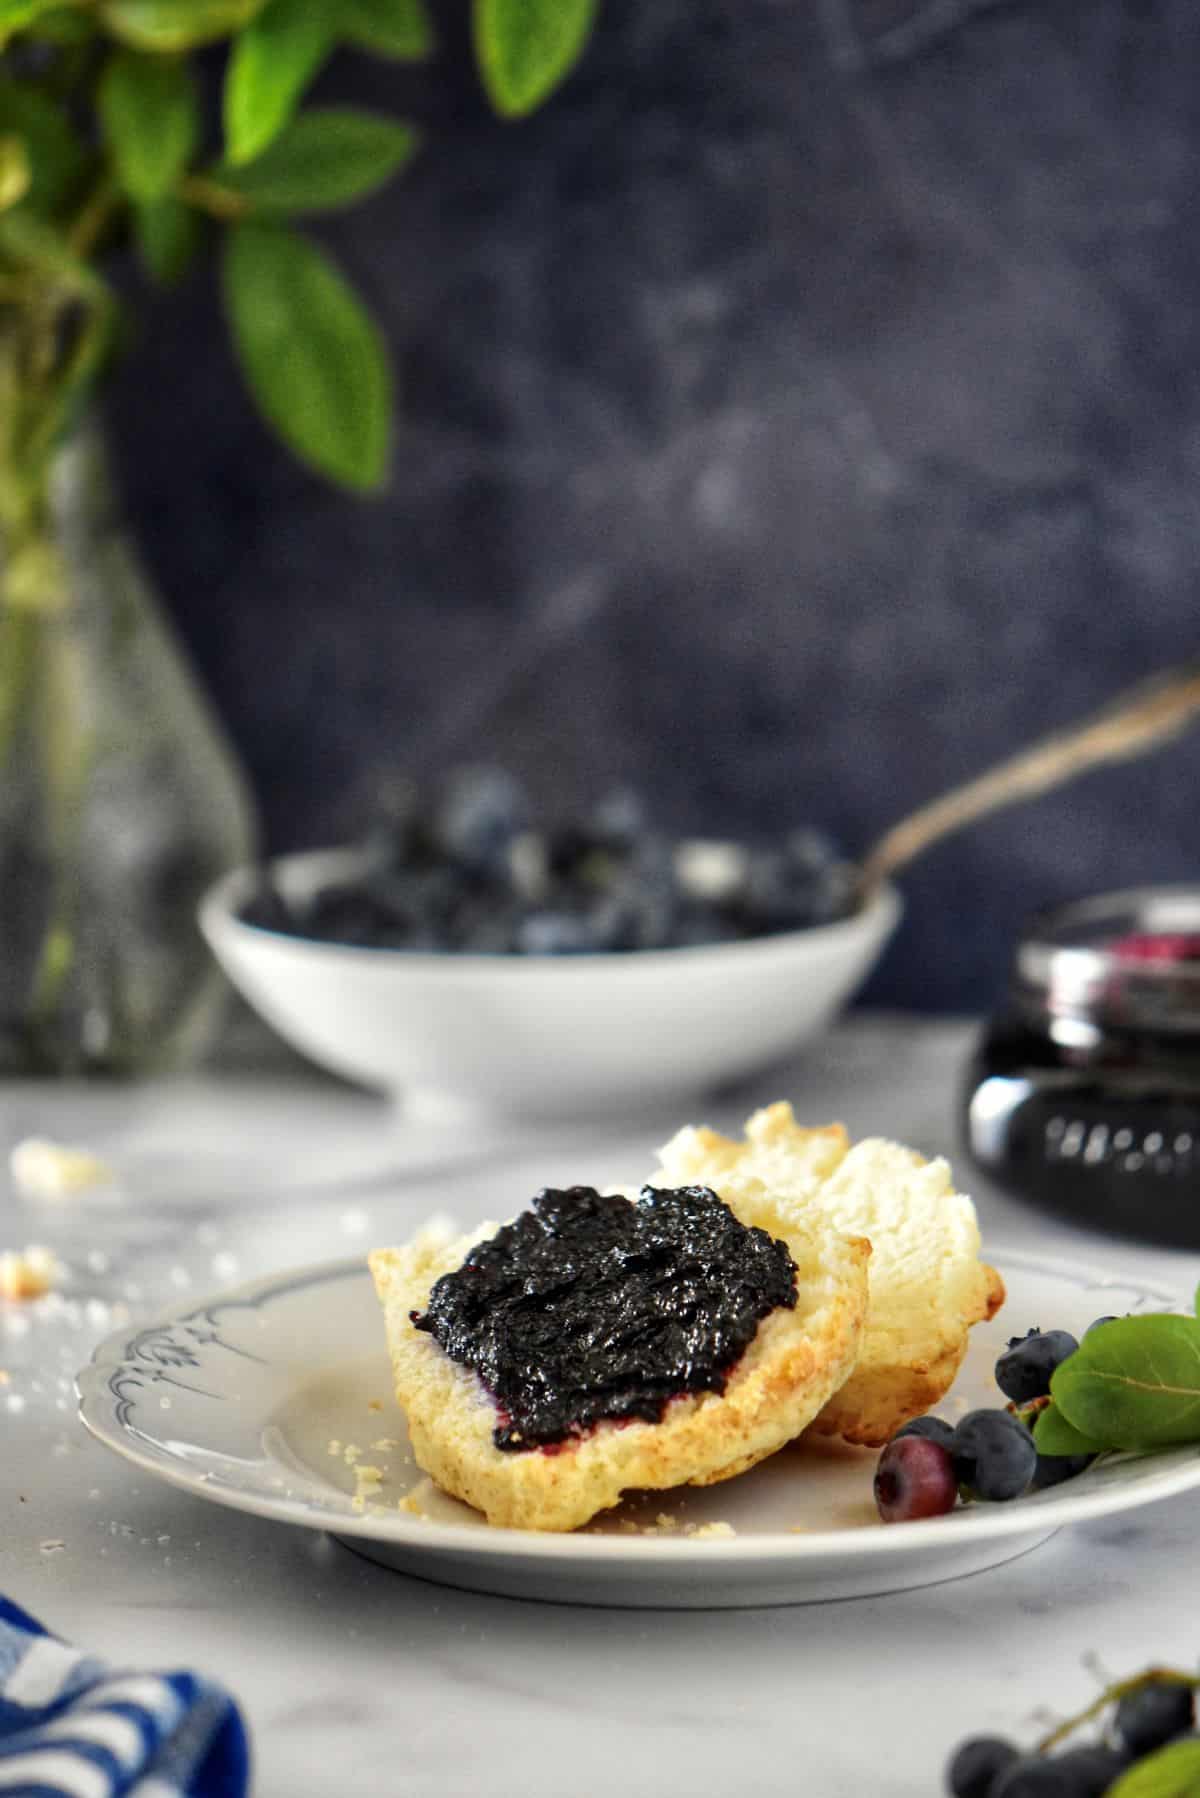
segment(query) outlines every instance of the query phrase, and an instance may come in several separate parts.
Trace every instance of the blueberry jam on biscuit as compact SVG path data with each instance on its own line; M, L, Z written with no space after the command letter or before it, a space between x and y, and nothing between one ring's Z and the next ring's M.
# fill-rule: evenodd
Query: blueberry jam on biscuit
M579 1185L565 1190L544 1189L523 1214L471 1250L460 1267L435 1281L425 1311L410 1313L416 1327L431 1334L450 1358L475 1370L495 1399L501 1417L492 1439L501 1451L552 1448L579 1437L602 1420L661 1420L671 1398L725 1388L727 1377L752 1342L760 1322L777 1308L796 1308L796 1267L786 1245L758 1227L745 1227L709 1187L643 1188L635 1203Z

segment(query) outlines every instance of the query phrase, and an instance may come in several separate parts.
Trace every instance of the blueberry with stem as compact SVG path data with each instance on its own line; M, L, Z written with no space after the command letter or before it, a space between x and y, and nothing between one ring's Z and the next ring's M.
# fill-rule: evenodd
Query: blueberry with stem
M1114 1721L1116 1733L1129 1751L1135 1755L1145 1755L1192 1729L1195 1718L1194 1694L1191 1687L1176 1681L1161 1679L1145 1685L1140 1689L1126 1694L1118 1702Z
M995 1363L995 1380L1005 1396L1018 1405L1026 1404L1049 1393L1052 1376L1056 1369L1078 1349L1078 1340L1068 1332L1059 1330L1044 1332L1034 1328L1025 1337L1011 1339L1007 1349Z
M947 1787L952 1798L988 1798L1000 1775L1020 1758L1018 1748L1002 1738L983 1736L966 1739L956 1751L947 1768Z

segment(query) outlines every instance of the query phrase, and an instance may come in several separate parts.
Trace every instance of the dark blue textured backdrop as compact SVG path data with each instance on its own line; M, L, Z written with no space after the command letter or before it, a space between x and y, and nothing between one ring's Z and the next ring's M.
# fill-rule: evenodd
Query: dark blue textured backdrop
M153 310L112 409L123 475L148 554L186 639L250 767L275 847L341 839L356 827L383 771L489 757L513 765L552 804L572 804L617 779L640 781L679 828L754 830L815 819L859 849L903 811L1143 674L1196 652L1200 524L1200 7L1179 0L609 0L585 69L542 115L518 127L499 125L474 98L457 5L445 6L446 54L431 72L335 66L327 90L424 116L432 142L402 185L322 231L370 298L402 367L403 417L388 496L366 506L322 489L277 451L240 395L205 279ZM1021 914L1039 902L1113 884L1200 875L1195 829L1200 737L1150 762L1099 776L945 845L904 878L910 914L869 996L935 1008L986 1003Z

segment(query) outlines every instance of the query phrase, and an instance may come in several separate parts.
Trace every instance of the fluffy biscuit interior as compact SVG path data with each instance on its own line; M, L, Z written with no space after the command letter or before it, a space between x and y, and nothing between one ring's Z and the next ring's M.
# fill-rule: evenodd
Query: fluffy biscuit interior
M878 1138L851 1145L841 1125L809 1130L797 1125L790 1105L780 1102L751 1116L742 1142L689 1126L662 1149L654 1183L706 1182L734 1206L744 1183L768 1182L780 1208L815 1228L869 1239L872 1246L867 1324L854 1371L814 1424L815 1431L870 1445L886 1441L903 1422L934 1405L951 1386L964 1354L971 1325L993 1314L1004 1297L999 1276L981 1261L978 1223L971 1199L956 1191L945 1160L928 1162L911 1149Z
M554 1450L500 1451L492 1440L498 1411L476 1373L450 1359L432 1336L415 1328L410 1313L425 1309L434 1280L460 1266L468 1251L499 1228L492 1222L453 1242L423 1234L400 1248L375 1250L368 1259L384 1312L397 1399L404 1411L416 1461L440 1487L482 1511L492 1524L525 1529L574 1530L632 1489L666 1489L687 1483L708 1484L743 1471L800 1434L849 1375L857 1355L866 1314L868 1244L809 1226L778 1207L761 1182L743 1181L732 1207L739 1219L785 1240L797 1269L795 1310L778 1308L762 1320L751 1344L727 1378L726 1391L684 1395L670 1401L660 1422L606 1421Z

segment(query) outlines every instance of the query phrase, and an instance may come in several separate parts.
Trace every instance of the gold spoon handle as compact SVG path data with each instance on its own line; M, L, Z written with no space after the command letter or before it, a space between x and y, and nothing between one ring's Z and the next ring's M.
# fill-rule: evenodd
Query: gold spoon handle
M1058 787L1096 765L1132 759L1182 733L1200 710L1200 663L1200 658L1137 686L1082 723L1056 733L904 817L873 845L860 864L862 893L869 896L889 874L915 859L935 842L990 813Z

